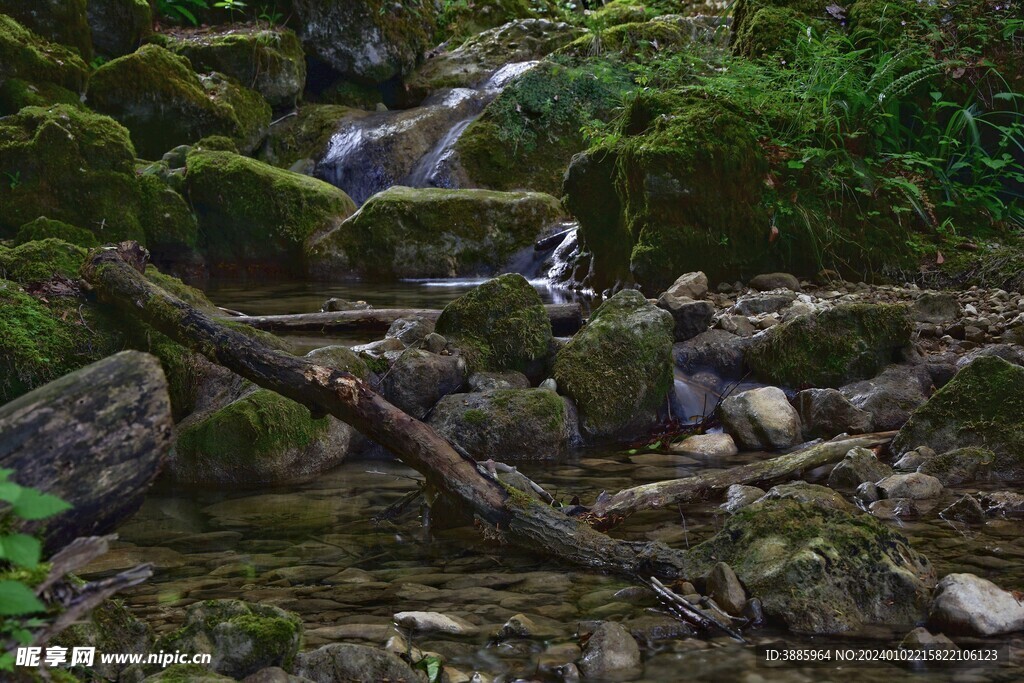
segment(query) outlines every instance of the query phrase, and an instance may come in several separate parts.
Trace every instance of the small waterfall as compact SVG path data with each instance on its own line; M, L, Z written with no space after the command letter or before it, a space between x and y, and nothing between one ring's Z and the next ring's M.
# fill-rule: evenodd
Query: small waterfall
M434 148L420 159L414 169L404 180L402 184L411 187L440 187L449 188L454 186L453 181L449 174L450 170L446 162L451 158L455 144L463 132L477 117L473 116L456 123L438 142Z
M538 65L540 61L533 61L519 62L507 64L503 66L493 73L479 88L483 90L501 91L514 79L532 69Z

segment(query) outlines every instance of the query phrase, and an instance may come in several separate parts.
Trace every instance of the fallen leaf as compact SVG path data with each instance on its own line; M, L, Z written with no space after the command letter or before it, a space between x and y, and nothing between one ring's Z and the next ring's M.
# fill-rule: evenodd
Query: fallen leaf
M937 251L936 263L939 265L943 264L945 260L943 255L941 251Z
M779 231L776 226L772 226L770 235L769 239L769 243L773 243L779 236Z

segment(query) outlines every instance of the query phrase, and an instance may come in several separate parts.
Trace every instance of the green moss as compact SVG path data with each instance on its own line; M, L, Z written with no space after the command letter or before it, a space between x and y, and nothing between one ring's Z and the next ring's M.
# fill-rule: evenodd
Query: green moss
M837 387L853 381L872 377L894 360L897 353L908 344L912 327L907 308L901 305L846 304L813 315L803 316L777 326L758 338L746 354L746 361L759 377L766 381L796 388L813 387Z
M53 238L78 246L88 248L99 246L99 243L94 234L90 231L59 221L40 216L40 217L21 226L15 238L15 244L20 245L28 242Z
M11 17L0 13L0 81L13 77L32 84L51 83L75 92L82 92L88 74L88 67L78 54L62 46L48 42L25 28Z
M222 676L201 665L193 664L178 664L169 667L149 677L149 681L158 681L162 683L213 683L219 681L233 681L230 677Z
M56 104L64 104L76 107L82 107L78 94L58 85L51 83L31 83L21 79L11 78L0 82L0 115L19 112L23 107L36 106L48 106Z
M254 651L261 653L271 652L281 648L282 643L298 642L300 637L301 622L296 619L292 620L277 618L268 618L255 615L244 615L233 619L231 623L240 630L242 634L254 644ZM285 670L293 669L295 653L291 651L286 651L280 665Z
M161 272L154 265L146 265L145 278L162 289L201 311L210 314L218 315L222 312L211 302L201 290L185 284L179 279Z
M55 238L48 238L43 240L26 242L12 249L0 247L0 270L7 279L24 284L46 281L55 276L61 276L76 280L87 253L84 248Z
M8 15L39 36L59 44L70 46L78 56L87 61L92 58L92 46L86 8L88 0L51 0L43 2L27 2L23 0L0 0L0 14Z
M482 425L486 423L488 419L487 413L478 409L469 409L462 414L462 418L467 424L474 425Z
M603 303L591 317L588 325L558 352L554 366L554 376L560 388L577 402L584 429L596 437L631 436L651 424L658 409L664 402L673 382L671 351L674 325L670 314L651 305L637 290L623 290Z
M204 235L202 242L212 266L258 263L301 271L304 245L313 235L327 232L353 213L355 205L344 192L322 181L273 167L255 160L226 152L193 152L188 156L186 181L189 195L198 217L200 228Z
M0 203L0 234L11 234L24 224L42 216L91 230L101 242L144 238L139 216L140 192L135 174L135 152L126 130L110 118L64 104L48 108L29 107L12 116L0 119Z
M436 331L445 336L457 346L465 356L471 372L513 370L536 376L542 370L551 339L551 325L541 300L535 289L519 274L507 274L488 281L446 306L437 321Z
M755 58L770 56L788 60L792 58L792 47L801 32L801 19L806 17L791 7L763 7L755 11L734 33L734 51L739 55Z
M545 390L533 390L509 389L495 391L492 396L493 405L514 418L518 416L528 416L548 430L561 430L565 424L566 414L565 404L562 398L553 391ZM462 416L469 423L468 411Z
M499 26L513 20L537 17L557 17L558 10L557 3L551 0L477 0L473 2L445 2L438 18L438 31L434 41L438 43L450 40L457 44L459 41L488 29Z
M283 168L291 168L296 162L306 159L314 159L324 152L330 139L344 119L366 114L348 106L324 104L306 104L297 109L297 115L284 120L274 126L261 152L261 158L268 163Z
M221 151L239 154L239 149L235 141L228 137L220 135L212 135L200 139L192 148L192 150L199 151Z
M181 251L195 249L197 242L197 221L183 197L172 189L154 174L141 174L138 179L141 192L141 215L146 237L146 244L157 257L167 253L175 254Z
M231 113L230 126L225 129L236 143L240 152L249 153L257 149L268 133L272 115L271 107L259 93L244 86L233 79L216 73L201 76L200 79L207 94L213 101L227 106Z

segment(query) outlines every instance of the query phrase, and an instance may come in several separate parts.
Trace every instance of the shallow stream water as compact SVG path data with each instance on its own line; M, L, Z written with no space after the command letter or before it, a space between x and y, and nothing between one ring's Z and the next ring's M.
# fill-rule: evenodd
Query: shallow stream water
M299 613L305 622L307 649L339 640L380 645L393 633L392 615L398 611L425 610L461 617L479 627L476 636L414 636L413 646L442 654L451 665L465 672L479 670L503 680L545 680L544 671L574 658L576 634L588 621L614 618L641 629L666 628L650 600L626 579L568 567L485 541L474 529L426 530L416 507L396 521L375 522L373 517L418 487L419 475L399 463L383 460L350 461L311 482L286 487L231 491L157 486L137 515L120 529L115 549L92 566L88 576L104 575L145 561L156 564L155 577L125 596L133 611L163 633L179 626L187 605L203 599L236 598L276 605ZM1013 640L1013 665L976 669L935 666L917 671L895 667L768 668L753 650L722 639L670 639L647 644L643 681L920 681L1024 681L1024 639ZM970 528L940 520L937 513L957 497L949 490L946 497L918 518L896 522L917 548L931 559L939 576L956 570L980 574L1008 589L1024 590L1024 527L1019 520L996 520ZM556 460L518 463L520 469L564 502L575 496L590 502L600 492L732 466L767 456L753 452L711 461L657 453L591 449ZM328 287L316 285L216 286L209 291L217 304L255 314L312 311L330 296L366 300L378 306L438 307L473 286L436 287L421 283ZM677 548L695 545L719 530L725 519L713 500L672 510L634 515L616 534L625 539L663 541ZM903 633L877 631L844 638L805 638L770 627L749 632L754 642L839 645L872 639L880 647L897 645ZM545 632L541 638L498 643L492 638L501 625L516 613L528 614Z

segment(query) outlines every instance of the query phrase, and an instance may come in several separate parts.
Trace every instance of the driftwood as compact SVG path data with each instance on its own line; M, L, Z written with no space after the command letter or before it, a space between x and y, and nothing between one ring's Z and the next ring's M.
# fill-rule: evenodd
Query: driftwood
M723 620L706 611L702 610L664 585L656 577L651 577L649 584L665 607L678 619L710 634L719 631L742 643L747 642L737 630Z
M325 333L351 331L385 332L396 319L417 317L435 321L442 311L434 309L366 309L291 315L237 316L231 318L232 322L246 324L259 329L273 331L316 331ZM577 303L565 304L551 304L545 306L555 336L570 336L580 329L583 320L581 306Z
M604 495L584 514L599 529L613 526L630 514L642 510L678 505L701 499L713 491L725 489L734 484L751 485L768 482L792 476L798 473L841 460L850 449L859 447L870 448L888 443L897 432L882 432L820 443L793 453L720 471L683 478L647 484L623 490L613 495Z
M45 548L52 552L78 538L109 532L134 513L141 505L172 444L172 420L166 380L157 358L139 352L125 351L95 363L37 389L0 407L0 468L12 469L16 483L58 496L73 506L70 510L48 520L25 526L30 533L41 530Z
M134 255L140 248L133 242L95 251L84 265L82 275L102 299L141 319L172 338L264 388L272 389L318 413L327 413L341 419L391 451L407 465L421 473L433 488L476 516L487 532L531 551L551 555L569 563L636 576L682 577L690 574L698 568L686 552L672 549L660 542L632 542L616 540L520 492L511 492L471 458L462 455L431 428L387 402L368 384L353 375L274 350L199 311L149 283L121 254Z

